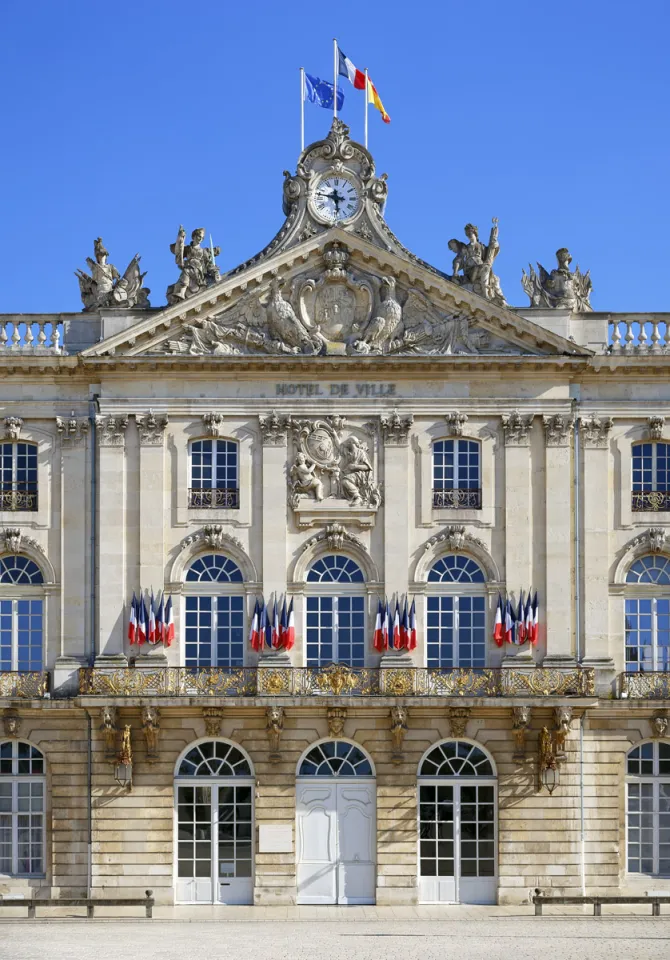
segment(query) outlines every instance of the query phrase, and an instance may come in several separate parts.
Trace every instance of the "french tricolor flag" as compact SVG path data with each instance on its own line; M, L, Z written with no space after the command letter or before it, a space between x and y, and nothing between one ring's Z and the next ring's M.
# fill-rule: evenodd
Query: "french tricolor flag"
M343 52L338 45L338 74L347 78L356 89L364 90L366 85L364 72L357 69L353 63Z
M140 599L138 602L138 614L137 637L137 642L139 646L145 643L147 639L147 635L148 617L144 598L141 593Z
M415 604L415 600L413 599L409 614L409 628L407 649L411 651L415 650L417 645L416 607Z
M149 643L154 644L156 643L156 627L155 604L153 590L152 588L150 599L148 625L148 639Z
M409 647L409 616L408 609L407 598L405 595L404 605L400 625L400 647L406 649Z
M518 606L515 618L516 643L520 645L524 643L526 639L525 610L524 612L523 592L520 590Z
M278 628L278 647L285 647L288 624L287 613L286 596L284 595L280 618Z
M539 607L537 591L536 591L533 598L532 607L532 628L530 638L530 643L536 644L538 639L539 631Z
M508 597L505 607L504 625L505 641L512 644L516 644L514 615L510 601Z
M528 641L532 643L533 629L533 609L530 589L529 588L524 610L524 624L525 636Z
M164 646L169 647L174 639L175 633L172 598L170 595L165 606L164 631Z
M271 645L273 649L278 649L280 645L280 629L277 606L276 595L275 597L273 607L272 627L271 634Z
M249 638L250 647L255 651L259 651L262 645L259 630L259 601L256 599L250 627Z
M399 649L401 645L400 622L400 612L398 600L396 600L395 613L393 623L393 645L394 649Z
M390 610L388 602L386 599L384 606L382 618L382 650L387 650L389 647L389 640Z
M165 638L164 617L164 594L161 592L161 599L156 614L156 625L155 629L156 643L164 642Z
M498 646L502 646L504 642L504 631L503 626L504 612L502 599L500 593L499 594L496 609L493 637L494 640Z
M128 635L128 639L131 645L137 643L137 601L135 592L134 591L129 611Z
M287 626L284 643L284 648L288 651L293 648L295 641L295 624L293 604L293 599L292 597L288 609L287 622Z
M373 638L373 645L375 650L380 653L384 651L384 633L383 628L384 608L381 601L379 600L375 623Z

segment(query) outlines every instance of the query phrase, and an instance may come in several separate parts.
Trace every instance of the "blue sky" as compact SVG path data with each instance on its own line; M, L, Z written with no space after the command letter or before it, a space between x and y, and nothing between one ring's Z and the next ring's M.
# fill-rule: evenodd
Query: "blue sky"
M451 263L447 244L471 220L486 234L492 215L500 218L501 252L496 265L509 303L527 304L520 282L521 268L538 260L551 269L556 248L567 245L582 269L591 268L596 310L670 310L670 204L668 198L670 87L667 46L670 4L656 0L635 4L609 0L437 2L290 4L260 0L184 4L183 0L112 0L107 4L78 0L3 0L0 48L5 80L2 108L0 168L0 313L80 310L75 272L92 253L93 239L100 234L120 270L140 251L153 306L165 303L165 288L178 274L168 249L181 222L188 231L203 225L222 249L220 268L228 269L260 250L281 225L282 170L294 169L299 149L299 67L331 80L333 35L358 68L367 66L393 122L387 127L370 111L370 145L379 171L389 174L388 222L404 244L443 270ZM342 115L356 137L363 138L363 94L346 84ZM328 111L306 104L307 142L326 136L331 121Z

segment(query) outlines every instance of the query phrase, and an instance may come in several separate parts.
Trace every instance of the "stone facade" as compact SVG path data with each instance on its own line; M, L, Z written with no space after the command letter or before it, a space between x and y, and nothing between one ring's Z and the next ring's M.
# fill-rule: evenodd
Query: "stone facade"
M334 739L358 745L371 764L376 800L372 891L364 896L381 904L415 903L421 896L417 773L431 746L454 740L480 747L492 766L495 789L495 900L519 903L536 886L570 894L670 889L662 870L628 871L626 849L626 754L641 743L666 744L670 673L626 673L624 622L628 571L638 559L667 557L668 500L658 486L636 500L631 447L641 441L662 443L664 418L670 414L666 335L658 320L546 307L510 308L431 268L403 248L382 219L385 180L376 177L370 156L336 124L328 140L307 149L284 187L286 226L259 256L163 308L89 308L85 314L37 318L38 339L19 317L2 317L0 398L6 442L36 446L36 497L29 510L17 505L18 488L3 488L0 562L19 556L36 564L42 583L0 581L0 605L35 599L43 603L42 657L31 673L12 650L19 641L7 625L0 695L7 743L30 743L44 755L44 857L41 871L3 870L0 893L138 894L151 887L161 902L173 902L177 882L176 765L193 744L215 739L243 750L253 779L252 902L282 905L300 900L295 772L312 745ZM361 571L364 661L339 670L312 661L308 635L311 566L326 556L347 558ZM186 665L187 598L207 595L186 580L191 565L204 556L227 557L241 573L243 663ZM468 558L484 576L462 594L484 598L484 661L434 664L428 646L429 600L439 594L429 570L444 557ZM498 646L492 639L497 598L531 586L540 599L537 643ZM127 606L139 590L172 596L175 638L171 645L130 645ZM291 650L253 651L247 639L257 598L294 601L295 643ZM352 222L324 223L311 206L308 184L332 168L360 187L361 201ZM416 598L416 649L376 651L373 633L379 598ZM237 476L213 499L194 472L194 441L227 440L237 452ZM479 451L479 487L435 484L435 443L472 440ZM543 783L538 747L543 727L550 733L560 780L551 795ZM117 767L125 726L130 725L132 785L122 784ZM670 587L643 585L635 596L670 599ZM261 827L288 827L282 841L261 842ZM556 709L569 708L569 729L561 731Z

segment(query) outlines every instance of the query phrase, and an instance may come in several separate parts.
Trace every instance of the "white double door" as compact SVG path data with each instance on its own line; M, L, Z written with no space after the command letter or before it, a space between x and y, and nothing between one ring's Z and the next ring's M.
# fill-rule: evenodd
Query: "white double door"
M375 900L376 870L376 785L374 779L345 779L297 781L297 902L303 904L373 904Z
M175 903L190 903L253 904L253 782L230 778L226 780L206 780L199 782L178 782L175 786L176 818L176 856Z
M454 903L495 904L497 895L497 851L496 782L465 779L461 780L419 780L419 903Z

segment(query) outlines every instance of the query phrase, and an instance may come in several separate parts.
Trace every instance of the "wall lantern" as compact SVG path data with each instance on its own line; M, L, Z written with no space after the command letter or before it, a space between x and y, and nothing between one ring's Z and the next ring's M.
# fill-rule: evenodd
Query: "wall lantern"
M551 735L546 727L543 727L539 735L538 748L538 762L540 778L540 789L546 788L551 796L561 780L558 760L555 754Z
M131 726L125 724L122 742L122 747L117 759L114 770L114 779L116 783L123 787L129 792L132 788L132 774L133 766L132 757Z

